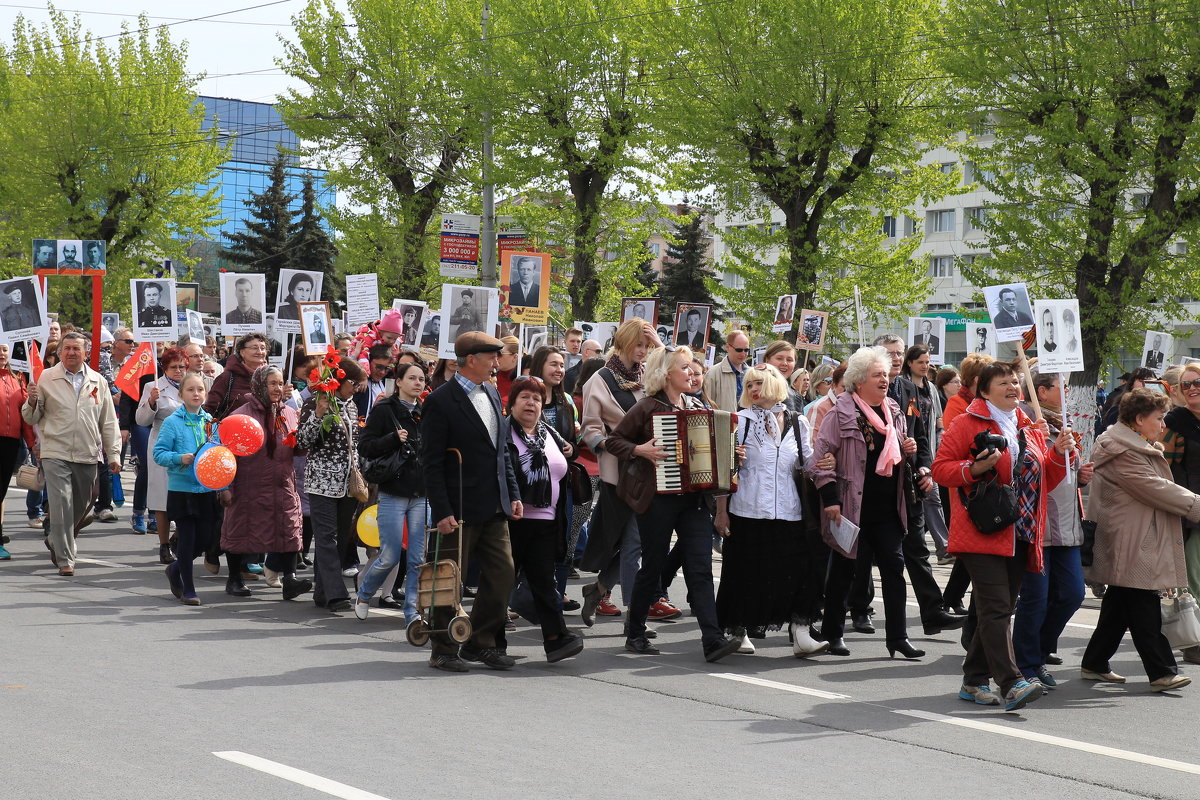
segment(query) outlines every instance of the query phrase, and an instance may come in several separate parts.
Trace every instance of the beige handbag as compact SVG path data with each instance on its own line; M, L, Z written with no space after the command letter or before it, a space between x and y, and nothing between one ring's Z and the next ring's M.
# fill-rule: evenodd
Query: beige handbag
M18 468L16 474L16 483L18 487L30 491L39 492L45 489L45 482L44 471L40 466L36 466L31 463L25 463Z
M347 495L354 498L360 502L367 502L369 495L369 487L358 466L353 446L353 438L349 420L347 416L346 423L346 428L348 448L348 456L349 470L347 488Z

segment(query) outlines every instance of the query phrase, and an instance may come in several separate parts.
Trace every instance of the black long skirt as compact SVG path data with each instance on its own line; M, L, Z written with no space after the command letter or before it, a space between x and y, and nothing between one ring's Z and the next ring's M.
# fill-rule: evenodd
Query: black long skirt
M792 621L801 583L804 579L803 562L803 523L799 521L749 519L730 514L730 533L723 544L721 576L716 600L719 625L728 633L740 628L777 630Z

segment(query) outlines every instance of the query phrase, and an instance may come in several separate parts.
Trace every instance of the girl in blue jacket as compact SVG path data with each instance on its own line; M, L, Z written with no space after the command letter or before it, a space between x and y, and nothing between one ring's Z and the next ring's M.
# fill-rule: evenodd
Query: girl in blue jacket
M168 471L167 517L176 524L177 537L176 560L165 568L172 594L186 605L197 606L201 604L194 587L192 568L194 558L211 547L219 534L217 493L200 484L195 477L193 463L197 452L207 441L208 426L213 418L201 408L207 396L203 375L192 373L184 377L178 391L184 404L163 422L153 453L154 461Z

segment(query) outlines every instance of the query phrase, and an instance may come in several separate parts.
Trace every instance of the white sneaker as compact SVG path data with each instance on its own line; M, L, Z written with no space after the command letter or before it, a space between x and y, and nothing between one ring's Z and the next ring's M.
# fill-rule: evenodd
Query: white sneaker
M44 522L44 517L36 517L28 519L28 526L31 528L39 529L43 528Z
M356 617L360 620L366 620L369 613L369 601L365 601L357 597L353 609Z
M737 653L742 654L755 654L755 647L748 635L743 635L741 644L737 650Z
M264 566L263 571L263 577L267 586L273 588L282 588L281 574Z
M358 566L353 566L343 570L341 574L345 577L353 577L357 575L359 571Z
M811 636L807 624L790 623L789 627L792 635L794 657L803 658L824 651L828 646L828 642L815 639Z
M101 522L117 522L117 517L114 511L110 509L104 509L98 513L96 519Z

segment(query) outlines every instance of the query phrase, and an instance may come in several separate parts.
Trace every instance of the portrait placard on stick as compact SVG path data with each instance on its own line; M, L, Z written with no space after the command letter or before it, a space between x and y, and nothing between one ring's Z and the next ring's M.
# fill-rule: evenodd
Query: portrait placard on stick
M798 296L794 294L779 296L777 300L774 322L772 326L772 332L785 332L791 329L794 322L795 310L795 303Z
M544 325L548 322L550 273L551 259L550 254L527 252L506 252L500 264L500 304L502 308L501 317L521 324Z
M133 278L130 282L134 322L133 331L134 337L140 342L172 342L178 337L178 327L175 312L175 280L163 278L149 280Z
M46 310L45 299L41 292L40 283L29 276L0 281L0 340L10 346L10 350L14 350L17 342L32 339L47 340L49 326Z
M380 319L379 311L378 276L374 273L346 275L346 281L347 325L352 326L368 324Z
M444 284L442 288L442 311L449 315L442 321L439 345L439 358L454 358L454 342L462 334L473 331L490 332L494 330L498 320L498 290L494 288L449 284Z
M820 351L824 349L829 313L810 309L802 309L800 318L801 324L796 343L797 349L812 351Z
M227 272L220 275L222 333L226 336L235 337L250 333L265 333L265 275Z
M1084 370L1083 352L1079 332L1079 308L1077 299L1039 300L1035 300L1034 307L1038 353L1038 373L1068 373Z
M329 310L329 304L325 302L305 302L299 304L302 345L306 354L313 355L326 353L332 341L332 327Z
M996 332L996 340L1000 342L1019 341L1034 323L1028 290L1024 283L1011 283L982 288L986 304L991 316L991 320Z

